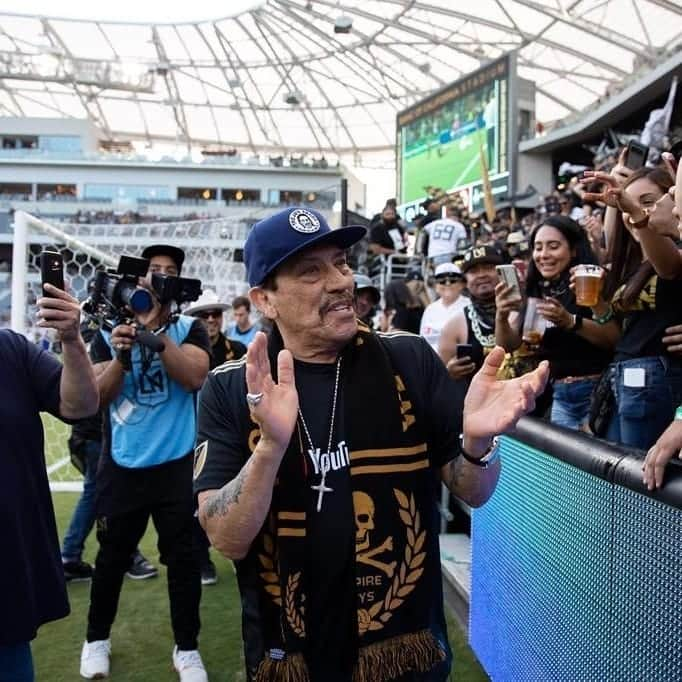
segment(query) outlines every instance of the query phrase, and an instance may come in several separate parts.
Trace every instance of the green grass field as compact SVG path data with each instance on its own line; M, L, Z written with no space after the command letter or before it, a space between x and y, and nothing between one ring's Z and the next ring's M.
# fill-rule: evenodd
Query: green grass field
M136 582L125 579L118 615L112 634L112 680L123 682L170 682L178 679L171 666L172 635L169 620L165 570L162 566L160 578ZM201 607L202 626L200 648L211 682L244 681L239 600L232 563L212 552L220 577L217 585L204 588ZM76 682L79 678L79 657L85 631L89 594L89 583L79 583L68 586L72 613L65 619L42 626L33 646L37 682ZM455 659L453 678L459 682L483 682L488 679L471 652L461 631L449 620L450 637ZM61 539L77 499L75 493L54 493L53 498ZM151 524L140 546L146 556L158 566L155 532ZM92 563L96 550L94 534L88 541L84 558Z
M426 196L425 186L433 186L448 190L454 187L480 180L481 172L479 157L479 137L483 142L484 136L479 132L474 132L443 145L436 145L432 149L403 160L402 173L402 201L410 201ZM484 141L484 152L487 147Z

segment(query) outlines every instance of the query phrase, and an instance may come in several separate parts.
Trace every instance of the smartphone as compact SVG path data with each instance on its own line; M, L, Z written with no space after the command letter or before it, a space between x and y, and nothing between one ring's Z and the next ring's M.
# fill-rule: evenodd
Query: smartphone
M459 358L467 357L472 358L473 348L471 344L457 344L456 349L456 356L459 360Z
M522 297L518 273L515 266L510 264L506 264L504 265L497 265L496 268L502 282L506 285L511 286L514 293L517 297L521 298Z
M40 259L42 286L43 284L43 295L50 296L44 289L44 285L48 283L62 290L65 290L63 268L63 258L60 252L45 250L41 253Z
M628 144L625 159L625 165L632 170L636 170L644 166L647 160L649 152L649 147L635 140L631 140Z

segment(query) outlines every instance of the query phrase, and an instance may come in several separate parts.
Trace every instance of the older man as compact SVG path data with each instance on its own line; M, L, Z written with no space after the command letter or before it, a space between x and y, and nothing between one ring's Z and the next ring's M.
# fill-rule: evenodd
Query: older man
M80 311L78 301L68 294L50 285L45 285L45 295L38 300L38 327L56 329L63 353L61 362L20 335L8 330L0 330L0 482L0 539L5 553L0 572L0 679L16 682L30 682L33 678L30 643L43 623L67 616L69 608L61 562L56 527L44 460L44 436L40 412L47 411L60 418L77 419L97 413L99 398L95 376L79 331Z
M501 348L492 353L472 385L463 410L462 396L434 352L422 338L406 333L376 334L357 322L353 302L353 279L344 250L361 238L365 229L355 226L331 230L322 214L303 208L289 208L254 225L244 248L252 302L275 324L270 339L258 334L245 359L210 374L200 397L198 443L195 459L195 488L199 496L199 517L215 547L236 561L243 608L243 630L249 679L262 681L275 679L346 680L446 680L451 660L443 610L438 541L437 477L442 477L453 492L475 507L484 503L493 492L500 471L491 437L510 428L529 409L546 382L546 366L522 379L500 383L494 376L504 354ZM458 444L464 418L464 446Z
M203 321L208 333L211 349L210 370L228 361L238 359L246 354L246 346L242 343L233 339L228 339L222 331L223 323L223 314L230 306L220 301L218 296L212 289L205 289L197 301L191 304L184 310L184 314L199 318Z
M197 301L191 304L184 310L184 314L198 318L202 320L207 330L211 347L210 370L214 368L240 358L246 354L247 350L246 346L242 343L233 339L229 339L222 333L223 321L223 314L230 306L220 301L216 292L210 289L205 289ZM200 563L201 583L205 586L216 584L218 579L216 568L210 557L210 544L203 529L195 518L194 525L194 540L198 553Z

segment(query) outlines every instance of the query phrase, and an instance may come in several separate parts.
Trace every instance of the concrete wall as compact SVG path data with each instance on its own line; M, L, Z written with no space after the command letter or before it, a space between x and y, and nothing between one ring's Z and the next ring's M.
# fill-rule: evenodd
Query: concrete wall
M526 152L518 154L518 170L517 193L522 195L529 185L533 185L538 193L530 198L518 202L519 206L533 207L536 206L541 196L551 192L553 188L552 163L551 153L537 153L535 154Z

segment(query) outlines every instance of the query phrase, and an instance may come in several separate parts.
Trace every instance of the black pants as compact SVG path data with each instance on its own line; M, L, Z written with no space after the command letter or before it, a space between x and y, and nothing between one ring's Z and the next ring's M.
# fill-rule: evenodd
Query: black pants
M197 639L200 627L199 610L201 591L199 563L193 543L193 501L191 487L191 472L184 466L161 465L185 479L160 489L158 471L149 477L146 470L139 470L140 478L148 477L150 485L141 485L136 489L148 488L135 505L126 505L125 511L108 513L97 518L97 536L100 546L95 563L88 619L87 642L107 639L116 615L123 579L130 562L130 557L144 533L150 515L157 531L161 564L167 565L168 590L170 605L171 623L178 649L191 650L198 648ZM127 471L124 478L130 478L131 472ZM175 494L168 495L171 488ZM124 483L120 480L113 485Z
M195 516L193 526L193 538L195 550L201 569L205 568L208 564L210 559L209 548L210 550L210 542L203 528L200 524L198 519Z

